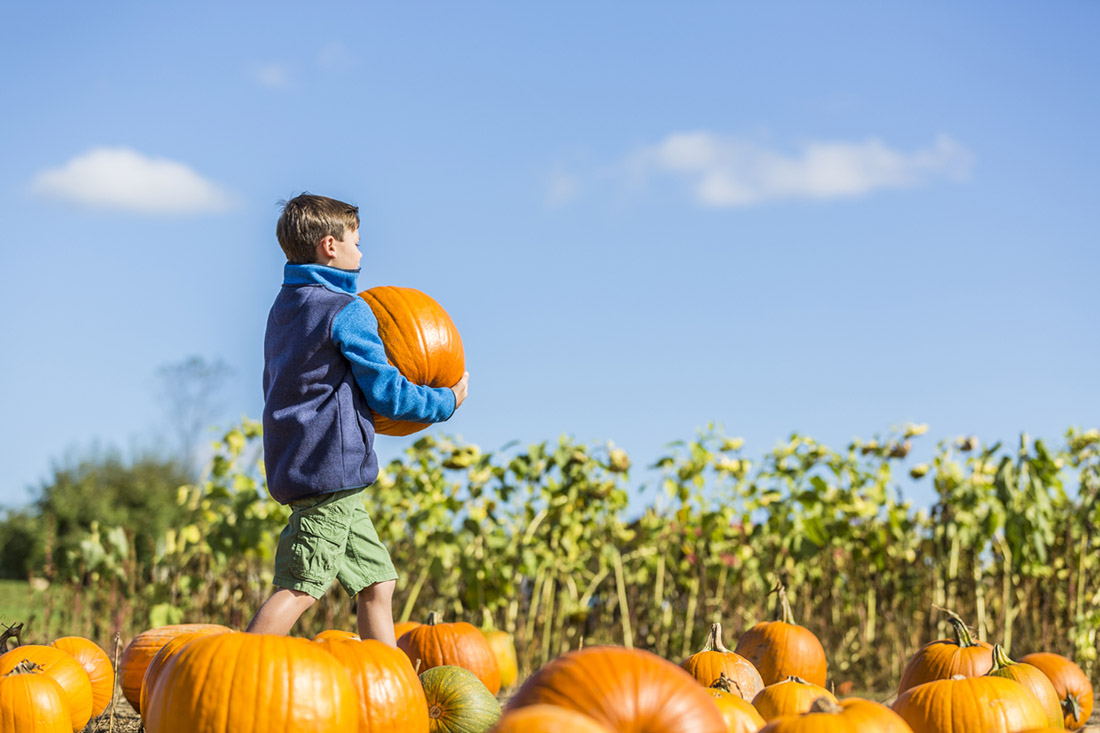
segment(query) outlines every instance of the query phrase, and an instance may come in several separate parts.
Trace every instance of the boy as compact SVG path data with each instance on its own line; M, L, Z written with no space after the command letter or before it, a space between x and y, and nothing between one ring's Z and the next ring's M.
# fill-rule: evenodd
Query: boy
M373 313L356 291L360 260L358 208L333 199L304 193L285 203L275 231L287 259L283 285L270 311L265 335L264 404L263 417L265 464L269 491L274 499L291 507L293 513L277 544L274 583L278 588L260 607L246 631L284 635L336 578L350 596L357 596L358 635L395 646L391 605L397 574L386 549L380 542L362 500L362 491L376 480L378 469L371 411L396 419L429 422L447 421L467 395L468 372L454 387L435 389L410 383L388 362Z

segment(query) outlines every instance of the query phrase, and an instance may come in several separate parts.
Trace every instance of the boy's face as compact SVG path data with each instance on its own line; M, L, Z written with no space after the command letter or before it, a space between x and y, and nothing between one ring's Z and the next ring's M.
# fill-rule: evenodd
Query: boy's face
M358 270L362 255L358 245L360 237L358 228L345 228L343 238L339 240L334 240L333 245L335 252L328 266L346 270Z

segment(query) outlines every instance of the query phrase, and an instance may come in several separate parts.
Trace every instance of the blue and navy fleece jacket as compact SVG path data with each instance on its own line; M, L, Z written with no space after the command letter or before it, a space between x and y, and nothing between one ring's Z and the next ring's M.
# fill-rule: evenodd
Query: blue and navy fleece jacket
M453 390L412 384L389 363L378 333L377 321L368 304L356 293L358 271L341 270L321 265L285 265L283 285L269 313L265 338L263 435L268 488L273 498L284 504L297 499L370 485L377 478L378 466L373 446L375 434L371 410L392 419L431 423L447 420L456 409Z

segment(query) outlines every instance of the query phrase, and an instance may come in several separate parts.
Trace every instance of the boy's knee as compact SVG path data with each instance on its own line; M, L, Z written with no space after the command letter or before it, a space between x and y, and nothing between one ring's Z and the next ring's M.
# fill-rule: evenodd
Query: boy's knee
M392 580L372 584L360 590L360 595L366 599L372 600L381 599L392 598L396 585L396 581Z

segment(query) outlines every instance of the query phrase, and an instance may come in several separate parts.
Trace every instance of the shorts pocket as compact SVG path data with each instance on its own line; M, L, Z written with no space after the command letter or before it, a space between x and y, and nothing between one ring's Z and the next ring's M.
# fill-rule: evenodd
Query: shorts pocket
M298 529L291 551L288 566L289 571L295 578L320 583L330 583L335 577L339 557L342 552L346 537L340 538L340 529L317 517L303 516L298 519Z

